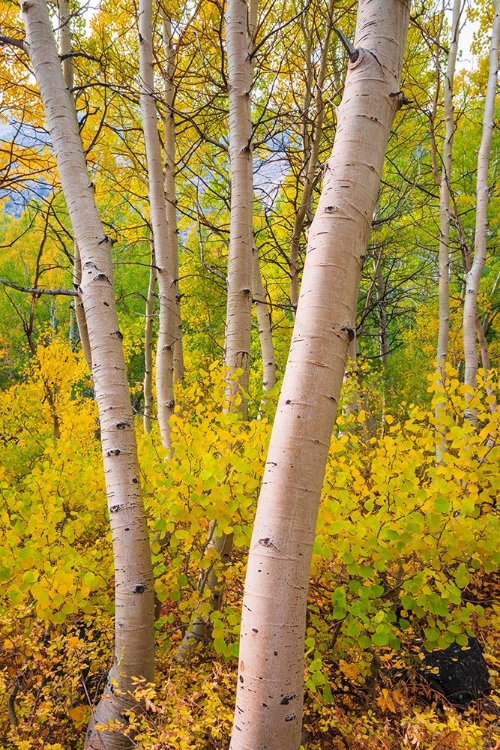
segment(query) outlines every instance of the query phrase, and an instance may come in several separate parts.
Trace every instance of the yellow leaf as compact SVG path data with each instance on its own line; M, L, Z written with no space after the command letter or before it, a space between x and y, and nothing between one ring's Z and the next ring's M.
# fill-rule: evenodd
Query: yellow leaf
M77 706L76 706L69 710L69 716L73 721L78 729L83 728L87 723L89 715L89 706L82 704Z

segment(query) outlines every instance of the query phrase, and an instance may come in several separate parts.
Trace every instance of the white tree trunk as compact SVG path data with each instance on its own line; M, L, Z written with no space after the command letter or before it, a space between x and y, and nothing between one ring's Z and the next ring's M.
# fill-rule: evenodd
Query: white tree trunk
M104 695L96 710L86 741L86 748L113 750L130 746L118 733L99 733L94 727L112 719L120 721L123 710L135 706L127 693L133 689L132 678L142 676L149 681L153 679L153 579L146 517L142 503L133 419L114 295L111 244L102 227L95 204L93 188L89 179L73 101L64 81L45 0L30 0L21 4L28 48L46 113L47 123L56 157L62 186L82 261L81 295L87 320L92 357L94 387L99 410L104 467L114 551L116 624L115 629L115 657Z
M243 394L239 405L234 400L240 386L248 392L250 355L252 290L253 190L253 174L251 140L252 134L250 97L253 68L249 52L256 22L257 2L253 0L248 9L246 0L228 0L225 21L228 68L229 98L229 144L231 193L230 198L230 230L227 283L228 288L225 341L225 363L228 373L226 391L227 409L239 412L245 420L247 416L247 398ZM195 611L188 629L174 657L180 661L184 660L197 643L206 641L208 634L208 620ZM210 526L208 548L214 549L222 566L229 564L233 541L233 534L217 534L217 519ZM208 573L201 573L198 589L200 593L207 587L210 592L211 611L219 610L222 602L222 587L218 577L216 568L212 567ZM243 370L237 379L231 377L237 369Z
M439 310L438 319L437 366L438 383L443 383L445 376L449 341L450 315L449 289L450 267L450 253L449 246L451 218L450 213L450 190L452 166L453 140L455 130L453 96L454 80L460 28L460 20L462 9L462 0L454 0L451 31L451 35L443 95L444 100L445 134L442 156L442 165L440 187L440 226L439 249L439 279L438 302ZM446 440L439 426L439 422L444 404L440 402L435 405L435 415L439 437L436 449L436 458L438 463L446 449Z
M338 124L332 157L326 164L323 189L314 221L309 232L307 255L291 348L273 430L250 549L243 606L238 684L231 750L298 750L300 745L303 696L304 644L308 581L318 508L328 451L350 342L363 258L366 252L373 211L376 203L387 140L394 114L402 102L399 79L409 18L409 3L404 0L360 0L355 44L359 57L349 65L343 100L337 115Z
M171 259L175 301L175 312L174 316L175 336L173 352L174 382L184 377L184 367L181 324L180 299L178 284L179 266L178 252L175 177L175 165L176 143L174 110L175 88L174 82L175 66L174 62L175 56L172 40L171 22L169 16L163 15L163 36L166 59L166 66L164 79L166 112L164 121L165 135L165 165L164 178L168 233L168 252Z
M73 60L70 55L72 51L71 28L71 15L68 0L58 0L59 40L60 55L64 58L62 62L63 79L71 95L74 84L74 75ZM74 303L74 312L83 353L90 373L92 372L92 365L89 338L83 303L80 297L76 297ZM73 274L73 284L76 289L81 285L82 271L80 254L78 244L74 241Z
M272 333L271 314L267 302L267 295L263 284L260 265L259 252L254 240L252 224L252 241L251 276L253 302L255 306L261 351L263 373L262 382L264 392L272 389L276 381L276 369L274 347ZM258 0L250 0L248 8L248 34L249 52L251 57L250 68L250 78L253 82L254 70L254 54L256 43L256 33L258 18ZM252 195L253 193L253 171L252 173ZM251 118L251 107L248 114Z
M459 28L462 5L462 0L454 0L451 33L451 39L448 56L447 71L444 82L444 99L445 133L442 156L442 166L440 188L440 229L439 252L439 325L437 351L437 363L440 376L444 377L444 371L447 359L449 335L449 284L450 262L449 244L450 224L450 188L452 161L453 138L455 129L453 99L453 90L459 35Z
M151 240L151 261L145 309L144 346L144 377L143 384L144 406L143 423L145 433L151 433L153 409L153 335L154 313L154 299L157 282L157 276L154 251L154 244Z
M173 413L174 405L173 378L174 365L173 361L176 332L176 313L177 299L174 278L173 260L169 252L169 231L164 186L164 178L154 90L153 53L152 0L139 0L139 48L140 98L148 172L148 190L151 222L157 271L159 306L159 327L156 358L156 393L159 425L162 441L166 448L170 448L170 433L169 420Z
M478 315L477 306L477 299L480 281L486 258L486 240L488 223L487 212L489 199L488 180L488 170L494 124L494 114L498 72L498 52L500 32L500 0L495 1L495 13L490 44L489 65L489 73L484 110L482 136L477 165L476 206L476 214L474 256L471 268L466 274L466 284L463 319L465 370L464 382L475 390L478 365L478 355L476 345L476 332ZM474 413L468 410L466 415L471 419L475 419ZM483 334L481 345L483 350L486 342Z
M230 405L240 385L246 394L248 390L250 357L251 325L251 264L253 229L253 199L252 134L250 100L252 81L252 65L249 54L248 25L248 10L246 0L228 0L225 21L228 68L229 98L229 147L231 192L230 199L230 231L227 282L228 286L225 343L225 364L230 374L241 368L242 372L237 381L228 379L227 396ZM246 397L237 408L246 418Z
M256 312L261 350L263 373L262 385L264 391L270 390L274 387L276 380L276 369L272 330L271 317L267 302L266 291L263 284L261 275L258 249L254 243L252 250L252 294Z

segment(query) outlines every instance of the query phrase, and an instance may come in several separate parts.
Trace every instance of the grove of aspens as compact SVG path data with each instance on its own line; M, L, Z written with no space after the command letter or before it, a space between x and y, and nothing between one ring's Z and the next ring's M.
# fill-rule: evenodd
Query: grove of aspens
M500 750L500 417L497 374L500 351L500 100L498 93L500 0L0 0L0 750Z

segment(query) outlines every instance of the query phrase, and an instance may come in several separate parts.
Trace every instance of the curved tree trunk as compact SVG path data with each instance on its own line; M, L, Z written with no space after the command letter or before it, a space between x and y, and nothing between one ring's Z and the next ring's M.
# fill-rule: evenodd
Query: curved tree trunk
M273 429L250 549L243 606L238 683L231 750L298 750L301 742L305 626L308 582L319 502L331 435L350 343L363 258L366 252L373 211L376 203L385 150L393 117L403 98L399 90L399 79L409 18L409 3L405 0L360 0L355 45L351 57L332 155L326 165L322 195L309 234L307 255L291 348Z
M152 0L139 0L139 44L140 98L148 172L148 190L158 284L159 310L159 327L156 358L156 394L160 432L164 446L170 449L170 433L169 420L173 413L174 407L173 377L174 367L174 345L176 337L176 314L177 300L172 257L170 253L169 234L160 141L157 124L157 112L154 91L153 54Z
M133 418L114 295L111 244L102 227L95 203L93 188L89 179L73 101L64 81L45 0L31 0L22 5L27 44L46 113L47 123L56 157L62 186L82 261L81 295L87 320L92 357L94 386L99 412L104 467L114 551L116 611L114 664L109 675L104 695L96 709L86 740L86 750L129 748L129 742L119 733L97 731L95 727L113 720L120 722L122 712L136 706L129 693L133 688L132 677L143 677L150 682L153 678L153 580L147 523L141 496Z
M481 348L484 352L486 341L482 327L479 329L477 325L478 318L477 299L482 272L486 261L486 239L488 223L487 212L489 199L488 180L488 170L494 124L494 113L498 71L498 51L500 32L500 0L495 1L495 14L490 45L489 68L489 75L484 109L482 137L478 158L476 197L476 218L473 264L466 274L466 284L463 319L465 370L464 383L474 389L477 385L478 355L476 345L476 329L480 339ZM466 416L474 422L476 418L474 411L467 410Z

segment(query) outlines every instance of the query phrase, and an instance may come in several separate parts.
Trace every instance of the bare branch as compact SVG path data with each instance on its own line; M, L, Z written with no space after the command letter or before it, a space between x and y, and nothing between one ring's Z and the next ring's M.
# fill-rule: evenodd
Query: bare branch
M20 49L24 52L28 54L28 46L26 42L21 39L17 39L6 36L0 34L0 44L5 45L14 46Z
M79 296L79 292L77 290L59 289L33 288L25 287L9 281L0 278L0 283L6 286L22 292L39 296L45 294L55 296L71 296L75 297Z
M335 32L339 38L347 53L351 62L352 63L356 62L359 56L359 51L351 44L342 31L334 27Z

